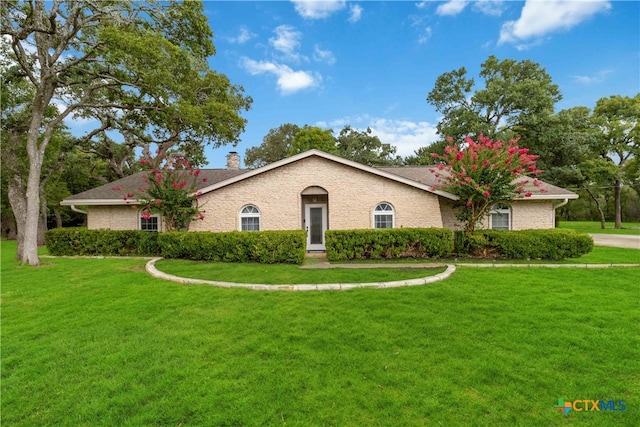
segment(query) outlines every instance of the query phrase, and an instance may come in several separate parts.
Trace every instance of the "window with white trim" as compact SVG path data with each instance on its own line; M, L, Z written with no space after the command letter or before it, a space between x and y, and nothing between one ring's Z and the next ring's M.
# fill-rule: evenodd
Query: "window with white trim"
M377 204L374 210L373 217L374 229L393 228L394 226L395 214L393 206L385 202Z
M240 216L240 231L260 231L260 213L257 207L253 205L246 205L241 209Z
M498 203L493 206L490 215L490 228L494 230L511 230L511 211L510 207L502 203Z
M146 218L141 216L139 222L140 230L144 231L155 232L159 232L159 215L151 215L150 217Z

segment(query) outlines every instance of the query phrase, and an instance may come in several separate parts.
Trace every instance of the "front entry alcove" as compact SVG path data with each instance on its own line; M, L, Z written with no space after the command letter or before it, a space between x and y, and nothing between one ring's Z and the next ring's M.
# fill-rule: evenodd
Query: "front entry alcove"
M328 193L324 188L317 186L311 186L306 188L301 192L302 220L302 225L303 229L307 230L307 251L326 251L325 240L325 233L329 226L328 221Z

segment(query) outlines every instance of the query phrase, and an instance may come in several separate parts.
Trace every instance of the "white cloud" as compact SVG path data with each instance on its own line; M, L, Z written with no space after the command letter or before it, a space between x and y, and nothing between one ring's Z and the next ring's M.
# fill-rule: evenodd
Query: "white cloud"
M334 54L331 51L327 50L322 50L318 45L314 45L314 52L313 56L314 60L318 61L319 62L324 62L330 65L333 65L336 61Z
M246 57L242 59L242 65L251 75L257 75L265 73L269 73L277 76L277 85L280 92L284 95L292 94L301 90L318 86L322 79L319 74L307 71L295 71L286 65L273 62L263 61L256 61Z
M505 6L503 0L480 0L473 3L473 9L478 11L486 15L495 16L500 16L504 10Z
M569 76L573 79L579 83L587 85L595 84L603 82L610 73L614 72L611 70L602 70L591 76L585 76L575 75Z
M503 24L498 44L511 42L513 43L534 38L538 38L555 31L570 29L598 13L609 10L611 6L610 1L575 1L557 0L541 1L527 0L521 12L520 18L516 21L508 21Z
M436 14L443 16L451 16L456 15L460 13L465 9L468 4L468 1L452 0L442 4L438 6L436 10Z
M431 27L426 27L424 33L419 37L418 42L420 44L424 44L428 42L432 35L432 31Z
M273 29L277 36L269 38L269 44L275 49L294 59L299 58L295 51L296 51L300 45L300 40L302 37L302 33L298 31L293 27L288 25L281 25Z
M227 37L227 40L232 43L244 44L245 43L253 38L257 36L256 34L251 32L246 26L241 26L238 35L234 37Z
M292 0L296 11L300 16L306 19L323 19L346 7L346 0L340 0L336 1L330 0L310 1L306 0Z
M378 137L383 144L391 144L397 148L397 155L404 157L411 155L418 149L429 145L439 140L437 133L436 124L432 124L424 121L416 122L408 120L400 120L380 118L376 118L367 115L341 118L333 120L329 123L330 127L337 131L348 124L354 129L360 131L364 131L368 127L372 130L372 134ZM328 127L325 121L316 123L319 127Z
M353 5L351 6L350 7L350 16L348 20L350 22L354 23L360 20L362 15L363 9L361 6L357 5Z

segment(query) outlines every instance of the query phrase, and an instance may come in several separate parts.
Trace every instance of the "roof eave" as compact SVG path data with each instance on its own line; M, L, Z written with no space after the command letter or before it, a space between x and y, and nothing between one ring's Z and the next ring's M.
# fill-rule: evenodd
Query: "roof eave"
M137 205L141 203L141 202L135 199L124 200L122 199L65 199L60 202L60 205L65 206L112 206L116 205L121 206Z

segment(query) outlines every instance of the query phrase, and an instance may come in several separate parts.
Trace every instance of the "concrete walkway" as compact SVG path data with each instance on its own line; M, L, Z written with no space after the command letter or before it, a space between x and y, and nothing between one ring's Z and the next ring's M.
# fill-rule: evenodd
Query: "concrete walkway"
M594 244L600 246L606 246L623 248L640 249L640 235L626 235L604 234L590 234L594 241ZM640 261L640 255L639 258Z

